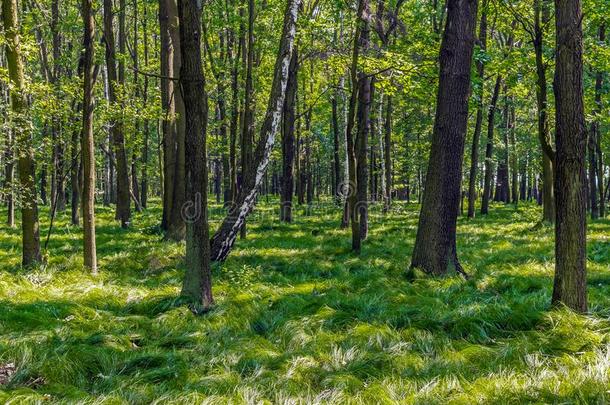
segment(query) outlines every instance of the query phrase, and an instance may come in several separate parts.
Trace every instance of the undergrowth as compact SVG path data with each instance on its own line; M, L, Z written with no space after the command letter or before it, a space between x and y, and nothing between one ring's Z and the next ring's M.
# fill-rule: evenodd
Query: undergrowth
M19 230L0 226L0 402L127 403L438 403L602 403L610 401L610 220L589 223L588 276L590 315L584 316L549 307L553 268L552 227L536 227L540 214L538 206L494 206L489 216L459 221L458 252L470 279L406 277L417 224L417 206L397 204L393 212L385 215L373 208L370 235L359 257L350 252L349 231L339 229L340 212L314 207L306 217L303 209L296 209L294 224L279 224L275 219L276 204L262 202L257 217L249 223L247 240L239 240L226 263L213 267L216 308L204 316L194 316L178 297L183 269L183 245L163 242L157 228L160 210L157 206L135 216L132 228L123 231L115 224L111 208L98 207L98 254L101 274L93 277L82 270L80 228L69 226L69 213L60 213L49 246L48 265L29 271L20 269ZM42 211L42 238L46 237L49 211Z

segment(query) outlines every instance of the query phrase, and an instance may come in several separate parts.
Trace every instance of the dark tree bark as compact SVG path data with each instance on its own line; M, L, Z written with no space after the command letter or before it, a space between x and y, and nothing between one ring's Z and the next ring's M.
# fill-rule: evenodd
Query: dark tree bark
M463 272L459 263L456 248L456 226L459 207L464 146L468 115L468 101L470 86L470 69L473 51L477 13L477 0L447 0L447 18L440 51L440 75L436 114L429 161L421 211L411 265L433 275L444 275L452 270Z
M160 69L161 77L160 82L161 104L163 111L162 128L163 150L163 210L161 227L165 232L169 227L170 217L172 209L174 183L175 161L176 150L175 143L175 128L174 124L175 104L173 97L174 93L174 82L169 78L177 76L173 69L173 55L176 50L176 46L172 42L172 37L170 31L170 4L173 0L159 0L160 52Z
M82 107L83 111L83 119L81 145L83 168L83 180L82 203L84 260L84 266L94 274L97 272L95 221L95 161L93 119L93 101L95 77L94 66L94 30L95 24L92 7L92 0L82 0L82 15L84 26L83 47L84 51L83 66L83 80L84 86Z
M24 63L21 48L17 0L2 0L2 14L3 26L6 43L5 49L10 83L10 98L13 117L12 127L14 131L14 139L16 150L18 154L17 167L21 188L22 256L22 266L29 266L41 261L38 214L38 207L36 198L34 153L32 146L32 136L29 123L27 121L28 108L25 84Z
M357 191L356 214L359 215L360 236L361 240L365 240L368 235L368 178L370 174L367 162L368 140L371 129L370 111L371 107L373 89L371 77L361 72L358 81L358 98L356 146L357 172ZM366 51L369 46L369 31L368 24L364 24L361 33L361 50Z
M182 294L192 300L194 313L207 312L214 304L211 283L209 233L207 206L207 187L206 134L208 114L207 97L201 59L201 27L197 0L178 0L181 52L182 60L180 72L180 83L184 98L186 121L185 135L186 153L186 204L182 212L186 220L186 271L182 290Z
M116 217L120 222L123 228L128 227L130 222L130 208L129 179L122 118L117 119L111 119L109 123L117 170L116 181L117 198L116 211ZM108 79L109 84L108 89L109 102L115 109L121 107L117 96L117 88L124 85L123 78L124 74L117 73L117 68L116 53L113 26L113 13L111 0L104 0L104 40L106 47L106 60ZM120 31L120 43L122 43L123 35Z
M485 159L485 174L481 208L481 214L486 215L489 211L489 202L491 198L491 191L492 189L491 184L493 173L493 151L495 122L495 115L502 79L500 75L497 75L491 101L488 109L487 124L487 139Z
M169 216L169 221L165 238L177 241L185 239L186 226L182 211L186 203L185 196L186 190L185 186L186 176L185 161L186 157L185 140L186 117L183 93L176 82L174 80L173 87L173 96L175 116L173 118L173 131L175 151L174 154L174 166L168 169L173 171L173 182L171 186L173 187L171 209ZM170 0L168 9L169 11L169 33L173 49L171 62L172 66L172 73L179 77L180 75L182 62L181 53L181 39L179 31L179 20L176 0Z
M292 222L292 202L294 191L294 178L293 174L294 156L294 150L295 110L295 106L297 94L298 82L298 54L297 49L295 46L290 64L286 90L286 98L284 102L283 113L283 122L282 157L283 161L282 170L282 181L280 205L280 220L284 222Z
M362 237L360 221L361 217L358 202L362 188L366 188L366 183L360 187L358 182L362 179L357 173L368 170L359 165L359 152L362 146L359 141L358 133L354 136L354 128L356 121L356 115L361 87L361 78L368 81L363 87L367 90L369 94L363 98L370 101L370 78L358 73L358 62L362 49L369 44L370 20L369 0L359 0L358 7L356 28L354 36L350 74L352 90L348 108L348 114L346 124L346 138L348 158L348 183L345 191L347 195L347 213L351 223L352 239L352 251L360 253ZM366 160L366 140L364 140L365 154ZM371 107L367 103L367 108ZM364 198L366 200L366 190Z
M477 175L479 159L479 152L480 140L482 129L483 113L483 104L485 77L485 65L483 59L476 62L478 80L480 81L478 94L477 107L477 111L471 151L471 164L469 174L468 205L467 218L474 218L475 214L476 184L477 182ZM485 52L487 48L487 16L488 0L483 0L479 29L478 44L482 52Z
M271 152L276 134L280 126L291 57L293 49L298 11L300 0L289 0L286 9L282 35L275 67L273 80L266 115L261 127L261 133L253 156L256 163L256 168L243 173L242 186L236 199L236 203L222 223L220 227L211 240L212 260L221 261L226 259L235 241L237 234L244 224L246 218L254 207L257 195L269 162Z
M582 71L582 13L580 0L555 0L556 30L556 67L554 83L554 90L556 102L556 158L555 187L557 191L556 200L555 253L556 257L555 274L552 302L556 305L560 303L576 311L587 312L586 273L586 177L585 171L586 137L583 98Z
M164 115L162 126L163 136L164 183L162 228L166 231L165 238L178 241L184 239L186 227L182 215L182 209L185 203L185 113L182 93L174 79L178 78L181 66L181 60L179 27L177 11L177 5L175 0L162 0L159 4L159 18L161 34L161 99Z

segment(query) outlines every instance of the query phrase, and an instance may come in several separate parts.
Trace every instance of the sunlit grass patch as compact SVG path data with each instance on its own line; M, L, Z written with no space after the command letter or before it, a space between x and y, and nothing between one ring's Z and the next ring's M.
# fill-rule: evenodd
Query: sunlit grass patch
M399 203L390 214L373 207L370 234L359 257L350 252L349 230L339 228L340 210L315 205L306 217L297 209L294 224L277 224L277 202L263 203L261 216L248 224L248 239L239 241L227 262L213 266L216 307L205 316L195 317L178 297L182 281L184 245L164 242L156 227L160 212L158 206L135 216L131 230L119 230L110 208L99 207L98 242L101 274L93 277L82 270L80 229L69 225L68 213L60 213L49 246L49 265L27 271L20 269L19 231L0 227L0 368L13 363L15 371L0 389L0 401L27 402L58 401L88 403L237 403L267 401L275 403L415 403L608 402L610 378L610 254L608 250L609 220L590 223L588 253L590 314L582 317L563 309L549 309L553 270L553 228L537 225L540 209L531 205L512 206L494 205L490 216L458 221L458 247L461 261L471 277L468 281L455 277L432 279L420 274L406 277L417 224L418 207ZM48 212L42 209L42 235L46 236Z

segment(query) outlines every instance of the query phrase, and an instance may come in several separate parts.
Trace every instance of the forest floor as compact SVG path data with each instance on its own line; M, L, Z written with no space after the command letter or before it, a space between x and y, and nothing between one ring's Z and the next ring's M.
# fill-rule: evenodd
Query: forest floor
M238 241L227 262L213 269L216 308L211 312L197 318L177 298L181 287L183 246L162 241L156 226L161 215L158 206L134 216L132 229L119 230L110 208L98 207L97 239L100 274L94 277L82 271L80 228L68 226L69 212L61 213L49 246L49 266L33 271L20 270L19 230L0 225L0 402L133 403L387 403L604 403L610 401L610 220L590 223L588 251L590 316L550 309L553 268L553 228L536 226L541 210L533 205L511 206L493 205L490 216L459 221L459 255L471 280L455 277L432 279L416 273L406 277L417 224L417 206L398 204L392 214L372 213L370 235L359 258L350 252L349 232L338 228L340 211L316 206L309 217L298 207L293 225L279 224L275 219L275 204L263 203L248 227L248 239ZM42 240L47 236L48 210L42 210Z

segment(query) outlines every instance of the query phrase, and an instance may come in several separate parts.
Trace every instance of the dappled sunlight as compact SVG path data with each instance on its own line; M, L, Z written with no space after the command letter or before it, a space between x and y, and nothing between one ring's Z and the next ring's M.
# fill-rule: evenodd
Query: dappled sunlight
M217 306L206 316L195 317L178 297L182 280L184 245L165 242L153 231L159 208L135 217L136 229L119 230L110 213L101 212L98 245L101 267L99 276L91 276L81 269L79 229L65 225L70 218L61 214L50 244L65 253L43 268L29 272L19 270L11 253L19 252L17 234L2 229L2 255L8 258L0 275L0 360L15 363L19 373L1 397L33 401L49 396L66 401L111 402L119 398L132 402L162 401L169 403L201 402L286 401L418 402L559 401L569 398L604 398L610 381L609 338L610 254L603 243L610 232L610 222L598 221L590 226L589 263L589 295L592 311L588 317L549 308L553 267L552 228L532 229L539 212L536 206L520 206L518 216L509 207L494 206L491 216L458 223L459 256L473 278L467 281L457 277L433 279L416 272L413 278L406 277L413 242L418 206L405 205L403 210L371 221L371 232L359 257L349 251L349 231L338 229L339 217L298 216L294 224L277 226L273 221L250 222L248 239L239 240L228 261L212 268Z

